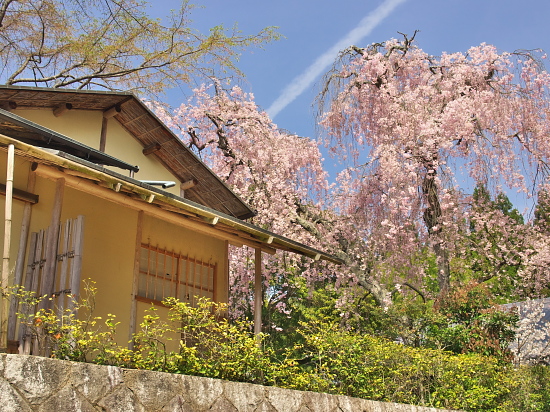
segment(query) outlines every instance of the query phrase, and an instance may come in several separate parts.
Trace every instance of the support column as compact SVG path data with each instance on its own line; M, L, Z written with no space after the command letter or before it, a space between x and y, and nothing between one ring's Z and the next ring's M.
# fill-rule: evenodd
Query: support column
M2 304L0 323L1 330L0 337L0 351L7 351L8 345L8 320L9 300L6 295L9 281L9 275L11 235L12 212L13 192L14 158L15 150L14 145L9 144L8 149L6 187L5 214L4 243L2 266L1 292Z
M255 251L255 282L254 305L254 331L255 335L260 335L262 328L262 310L263 302L262 267L262 254L261 249L257 248Z
M133 349L133 341L136 330L137 308L137 304L136 297L138 293L138 289L140 265L141 250L143 226L144 213L141 209L138 213L137 220L135 247L134 268L131 300L131 304L129 326L129 349Z

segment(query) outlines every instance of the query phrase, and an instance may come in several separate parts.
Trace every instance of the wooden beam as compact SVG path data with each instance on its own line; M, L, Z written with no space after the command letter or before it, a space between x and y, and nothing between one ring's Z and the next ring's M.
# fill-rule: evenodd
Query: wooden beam
M217 217L211 218L204 218L205 221L209 223L209 224L214 226L218 223L219 219L219 217L215 216Z
M32 204L36 204L39 200L39 196L29 191L20 190L20 189L13 188L13 193L12 191L13 198L19 200ZM6 195L6 185L2 184L0 184L0 194L2 195Z
M147 156L157 151L161 150L162 146L158 143L153 143L153 144L146 146L142 151L143 154Z
M69 175L80 177L89 180L97 182L101 182L101 179L91 176L88 174L74 170L70 169L65 169L65 173ZM34 163L32 167L35 168L37 167L38 163Z
M71 103L65 103L57 106L53 109L53 113L55 117L59 117L63 115L65 113L70 110L72 110L73 107Z
M57 291L61 291L69 289L72 296L72 289L70 286L66 288L67 284L67 277L69 265L68 255L62 256L72 249L71 248L70 235L72 230L74 230L74 223L73 219L68 219L64 222L63 229L63 237L60 233L58 253L57 255L58 263L61 256L61 261ZM56 313L59 319L61 320L66 308L65 303L66 298L60 295L60 297L56 303ZM73 298L69 299L73 301Z
M0 108L1 108L7 111L13 110L17 108L17 103L13 101L5 101L1 103L0 104Z
M195 178L191 179L181 183L180 188L182 190L186 190L191 188L197 185L198 183L198 182Z
M3 255L2 265L1 290L2 309L0 320L1 335L0 342L0 351L7 351L8 345L8 320L9 300L8 296L3 295L7 292L9 279L10 265L10 254L11 236L13 192L14 165L15 161L15 147L11 143L8 148L6 183L5 217Z
M183 198L185 197L185 190L187 190L197 185L199 183L198 182L195 178L191 179L181 183L180 188L180 197Z
M255 249L255 277L254 308L254 333L257 337L261 333L262 329L262 318L263 296L262 271L262 262L261 249Z
M103 112L103 117L106 119L112 118L113 117L119 113L122 111L120 110L122 110L120 105L116 105L108 109Z

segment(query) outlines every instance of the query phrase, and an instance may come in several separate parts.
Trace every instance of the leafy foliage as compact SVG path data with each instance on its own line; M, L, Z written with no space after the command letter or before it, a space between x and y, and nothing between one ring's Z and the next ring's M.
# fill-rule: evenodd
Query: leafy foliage
M117 324L112 314L104 321L92 314L95 288L91 283L87 288L83 299L74 306L80 311L81 319L68 312L58 316L51 310L43 310L25 319L36 337L47 337L39 342L57 358L210 377L271 385L294 389L319 391L377 400L474 411L548 411L550 375L546 366L514 368L512 364L495 357L478 353L456 354L438 349L416 348L343 328L337 323L330 321L332 314L322 309L318 315L311 309L303 311L307 322L300 322L296 330L299 339L285 342L287 349L277 351L264 336L254 337L247 322L231 322L224 317L227 307L201 298L195 308L172 297L163 302L169 309L169 317L162 320L154 306L148 309L138 331L133 338L133 350L116 344L115 334ZM470 319L479 310L470 303L452 307L457 318ZM179 341L177 351L167 349L173 340ZM328 309L326 296L320 305Z
M478 353L488 356L492 356L499 359L510 360L512 356L509 346L515 335L514 331L518 320L517 312L498 309L492 300L489 289L484 285L472 283L464 287L453 291L438 303L438 312L443 316L444 322L435 322L429 330L430 344L442 347L455 353Z
M189 16L193 6L185 0L162 22L149 16L147 12L148 2L138 0L1 0L0 5L0 47L3 65L0 74L6 84L31 84L51 87L104 88L114 90L127 89L144 91L150 94L157 93L181 83L187 83L195 76L209 76L216 70L239 72L234 65L240 51L249 46L262 44L278 37L272 28L265 29L255 35L243 35L234 28L228 30L221 26L214 26L206 36L190 28Z

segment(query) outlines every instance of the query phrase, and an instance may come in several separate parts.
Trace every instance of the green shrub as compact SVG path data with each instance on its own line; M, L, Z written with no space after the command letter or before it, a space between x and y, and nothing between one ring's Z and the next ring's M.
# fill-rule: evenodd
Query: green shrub
M132 341L132 349L117 345L115 338L117 323L113 314L104 319L93 316L95 287L91 284L87 286L84 300L75 304L79 317L70 309L57 316L55 310L42 310L35 314L21 317L45 353L57 358L202 376L270 385L293 389L324 392L376 400L471 411L550 412L550 374L546 366L524 366L517 368L502 358L475 353L458 354L437 349L411 347L382 338L342 329L338 324L329 321L303 322L296 332L300 335L282 354L267 345L263 335L256 337L251 332L251 323L242 321L229 322L224 316L226 306L200 298L195 308L172 297L163 303L168 309L168 317L162 320L154 306L148 309ZM26 302L32 306L37 301L29 295Z
M500 411L511 391L511 381L508 377L513 371L512 366L503 363L497 359L476 354L455 354L435 349L413 348L382 339L341 330L336 325L321 325L313 328L309 325L304 325L303 333L306 341L298 356L310 360L299 368L292 364L289 373L305 375L291 382L296 389L310 390L319 388L327 392L381 401L405 403L446 408L482 411ZM315 388L308 387L308 380L314 382Z

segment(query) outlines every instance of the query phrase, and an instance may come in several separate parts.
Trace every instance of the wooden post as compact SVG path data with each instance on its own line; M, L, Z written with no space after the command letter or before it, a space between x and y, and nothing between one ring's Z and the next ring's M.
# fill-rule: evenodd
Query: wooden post
M105 152L106 144L107 128L108 122L108 118L104 117L103 116L101 129L100 140L99 151L104 152Z
M69 307L71 311L73 311L75 302L79 301L81 280L82 258L83 252L84 230L84 216L80 214L74 222L73 245L74 255L70 273L70 279L71 299L69 299Z
M262 267L262 258L261 254L262 252L260 248L256 248L255 251L255 282L254 305L254 334L259 335L262 330L262 310L263 302Z
M129 328L129 348L133 350L133 339L136 331L137 309L137 302L136 297L138 293L138 287L140 267L141 248L142 240L142 233L144 212L141 209L138 213L135 244L135 250L134 267L132 291L131 302L131 306Z
M224 256L225 268L224 273L225 291L224 296L225 302L229 302L230 274L230 270L229 249L229 241L225 240Z
M25 290L29 292L33 290L33 276L35 273L35 263L37 254L39 233L31 233L30 239L29 252L27 264L27 269L25 279ZM29 334L27 337L27 329L26 322L24 322L20 325L19 332L19 353L29 355L31 348L31 338ZM28 302L25 302L20 311L24 314L24 320L27 320L33 308ZM36 281L34 281L35 285L36 287ZM38 260L40 260L39 256Z
M29 268L32 273L30 281L30 286L28 290L32 292L36 295L40 294L38 281L40 277L43 276L43 268L45 252L44 250L44 239L48 237L49 228L45 230L41 230L37 233L34 254L32 262L28 263L32 266ZM21 335L20 342L25 343L22 346L22 354L32 354L30 353L38 354L38 339L32 339L32 335L27 334L25 335ZM28 307L27 315L29 315L35 308L31 306ZM31 234L31 248L33 237ZM25 284L27 287L27 280Z
M11 239L12 207L14 164L15 148L11 143L8 147L7 170L6 184L5 217L4 240L2 268L2 279L1 283L2 291L2 297L1 328L0 350L7 351L8 345L8 318L9 302L6 294L9 282L10 251Z
M45 263L40 293L46 295L51 296L54 291L55 277L55 272L57 260L58 241L61 215L64 194L65 182L65 178L59 178L56 182L56 187L54 203L52 210L51 220L48 232L46 243ZM49 307L49 300L42 300L39 305L39 309L41 309Z
M62 235L60 231L59 243L60 243L59 250L61 258L61 266L59 280L58 292L60 293L57 300L57 312L58 319L62 319L66 305L65 304L66 296L63 292L67 287L67 274L69 266L69 260L68 253L73 245L70 242L71 231L74 231L74 224L72 219L68 219L63 226Z
M18 287L22 286L25 259L27 248L26 249L29 232L30 223L32 211L32 203L26 202L24 207L21 228L19 247L15 268L14 281L14 285ZM10 309L8 323L8 340L15 340L16 318L18 299L12 298L10 305ZM29 171L27 186L27 191L30 193L34 192L36 179L36 175L33 171Z
M118 105L116 105L103 112L103 117L101 130L99 151L105 152L106 144L107 133L108 119L112 118L117 114L121 112L121 107Z

